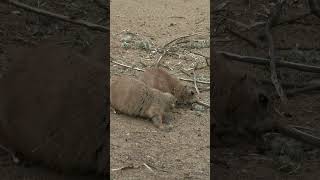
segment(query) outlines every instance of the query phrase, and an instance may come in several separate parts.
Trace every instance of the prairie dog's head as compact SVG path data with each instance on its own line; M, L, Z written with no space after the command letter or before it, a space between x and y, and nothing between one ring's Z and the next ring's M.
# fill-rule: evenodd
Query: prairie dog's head
M172 109L176 107L177 102L177 98L170 93L163 93L165 99L165 103L170 105L169 108Z
M194 102L196 97L195 96L195 92L192 87L191 87L187 85L182 85L178 93L177 92L178 104L189 104Z

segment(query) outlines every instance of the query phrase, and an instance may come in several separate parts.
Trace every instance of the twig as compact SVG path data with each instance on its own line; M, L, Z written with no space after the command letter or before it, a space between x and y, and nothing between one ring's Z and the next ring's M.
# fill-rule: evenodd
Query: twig
M210 108L210 105L200 101L201 100L197 100L194 102L205 107Z
M163 48L164 49L174 42L188 37L199 35L198 33L194 34L193 34L180 37L174 39L164 45Z
M193 74L194 84L197 94L200 95L200 93L196 82L197 80L195 70L197 68L198 64L197 62L195 66L193 69Z
M110 60L112 61L109 61L117 65L133 69L138 71L142 71L142 72L145 70L138 68L137 68L121 63L114 61ZM187 79L178 77L178 79L182 80L183 81L194 82L194 80L192 79ZM197 80L197 83L206 84L210 84L210 82L205 81ZM113 59L112 56L111 59Z
M207 88L199 88L200 93L201 92L206 91L210 91L210 87L205 87Z
M127 65L114 61L110 60L112 61L109 61L117 65L129 68L139 71L143 71L142 72L145 70L138 68Z
M160 62L163 57L167 54L167 50L165 49L163 54L161 54L161 55L158 59L155 65L155 67L159 67Z
M320 90L320 84L313 84L315 85L311 85L306 87L294 89L287 92L287 95L292 97L293 96L299 93L305 92L308 91Z
M74 19L68 16L66 16L58 14L41 9L33 7L30 6L23 3L18 2L14 0L6 0L5 2L28 11L36 13L42 15L47 16L61 20L67 22L75 24L84 26L91 29L96 30L103 32L109 32L109 28L104 26L99 25L86 21L78 19Z
M278 126L280 132L285 134L286 135L287 135L301 141L317 147L320 147L320 138L312 135L308 133L302 132L304 131L299 130L293 126Z
M144 166L148 168L146 169L148 169L152 172L155 173L150 166L149 166L145 163L143 163Z
M265 31L266 37L268 41L269 47L270 67L271 75L271 79L279 96L280 96L281 101L285 106L287 103L287 98L279 81L277 76L276 69L275 59L274 46L273 38L271 33L271 29L272 25L276 23L280 15L280 12L282 8L284 1L280 0L277 4L274 11L271 15L270 19L267 22L265 27Z
M9 149L0 144L0 149L2 149L10 155L14 163L18 164L20 161L15 155L14 152L13 152Z
M191 79L187 79L179 77L178 77L178 79L189 82L193 82L195 81ZM198 80L195 82L199 83L204 84L210 84L210 82Z
M118 168L114 168L110 170L112 171L116 171L128 169L133 169L138 168L141 166L137 167L132 166L134 165L128 165L130 166L125 166Z
M245 41L249 44L255 48L259 47L258 46L257 43L252 40L248 39L250 38L245 37L239 33L236 32L228 28L227 29L228 31L235 36Z
M303 84L299 83L288 83L284 82L283 84L282 82L282 86L286 88L296 88L303 87L307 86L311 84L315 84L313 83L301 83ZM273 85L273 83L269 80L260 80L261 83L271 85L269 84Z
M224 51L218 51L215 53L220 54L221 54L231 59L232 60L254 64L260 65L264 65L262 66L269 64L269 59L265 58L256 57L252 56L242 56L237 54ZM302 71L307 72L320 73L320 67L308 65L297 63L290 62L286 61L277 61L275 62L278 67L284 67Z

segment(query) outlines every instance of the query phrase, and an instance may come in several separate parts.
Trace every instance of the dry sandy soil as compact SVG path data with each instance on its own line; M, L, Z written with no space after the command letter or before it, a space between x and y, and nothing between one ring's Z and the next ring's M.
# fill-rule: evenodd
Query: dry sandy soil
M126 179L209 179L210 171L210 134L209 125L210 115L209 110L201 106L195 106L191 108L175 109L174 118L172 122L173 128L170 132L163 132L154 127L152 123L147 120L116 114L110 109L111 131L110 137L111 141L110 153L111 157L111 179ZM135 0L131 1L121 0L112 0L111 5L110 21L111 27L111 60L119 62L142 69L155 63L161 54L158 50L168 42L180 37L197 33L201 35L202 39L209 40L209 1L197 0L157 0L153 1L145 0ZM196 72L198 79L209 82L210 76L209 68L206 64L205 58L194 54L199 53L209 58L209 45L199 46L176 46L175 54L164 56L161 62L170 69L170 73L182 78L193 79L185 74L192 74L193 62L199 62L199 68ZM111 75L118 74L128 74L136 77L138 71L120 66L110 62L111 68ZM209 103L209 91L201 91L200 96L204 102ZM198 84L199 88L208 88L209 84ZM180 69L184 69L188 73L182 73ZM192 87L194 82L186 82ZM188 37L193 40L200 37Z

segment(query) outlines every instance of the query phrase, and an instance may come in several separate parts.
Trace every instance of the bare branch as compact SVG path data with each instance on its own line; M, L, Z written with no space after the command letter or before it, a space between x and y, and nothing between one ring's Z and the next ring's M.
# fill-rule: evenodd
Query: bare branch
M280 82L279 81L277 76L275 58L273 36L272 38L271 29L272 25L276 24L277 21L280 15L280 12L282 8L284 1L280 0L277 4L274 11L271 15L270 19L267 22L265 27L265 31L266 37L268 41L269 47L270 67L271 75L271 79L277 92L280 97L281 101L283 104L287 104L287 98L285 92L284 92Z
M74 19L71 17L58 14L45 10L33 7L30 6L23 3L18 2L14 0L6 0L5 2L22 9L32 12L42 15L51 17L56 19L75 24L84 26L90 29L99 31L104 32L109 32L109 28L104 26L99 25L86 21L79 19Z
M269 64L269 59L265 58L256 57L252 56L242 56L237 54L224 51L218 51L215 53L220 54L221 54L228 58L228 59L242 62L260 65L266 66L265 65ZM303 64L290 62L286 61L277 61L275 62L278 67L284 67L293 69L306 72L320 73L320 67L316 66L307 65Z

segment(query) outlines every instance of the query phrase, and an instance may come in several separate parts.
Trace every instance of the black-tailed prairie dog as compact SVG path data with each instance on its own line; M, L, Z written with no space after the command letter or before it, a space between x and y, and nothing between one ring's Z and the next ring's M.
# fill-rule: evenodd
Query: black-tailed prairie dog
M167 120L167 116L169 111L174 107L176 102L176 98L172 94L159 91L159 90L148 87L146 84L134 78L124 75L119 76L112 76L110 83L110 101L111 105L115 110L128 115L133 116L137 116L146 118L150 118L156 127L163 129L163 121Z
M146 68L145 70L139 77L140 80L145 83L149 86L153 88L157 89L163 92L167 92L173 94L177 99L177 103L180 104L186 104L195 102L195 94L193 90L188 86L182 82L177 78L170 74L165 70L161 68L157 67L154 67L150 68Z

